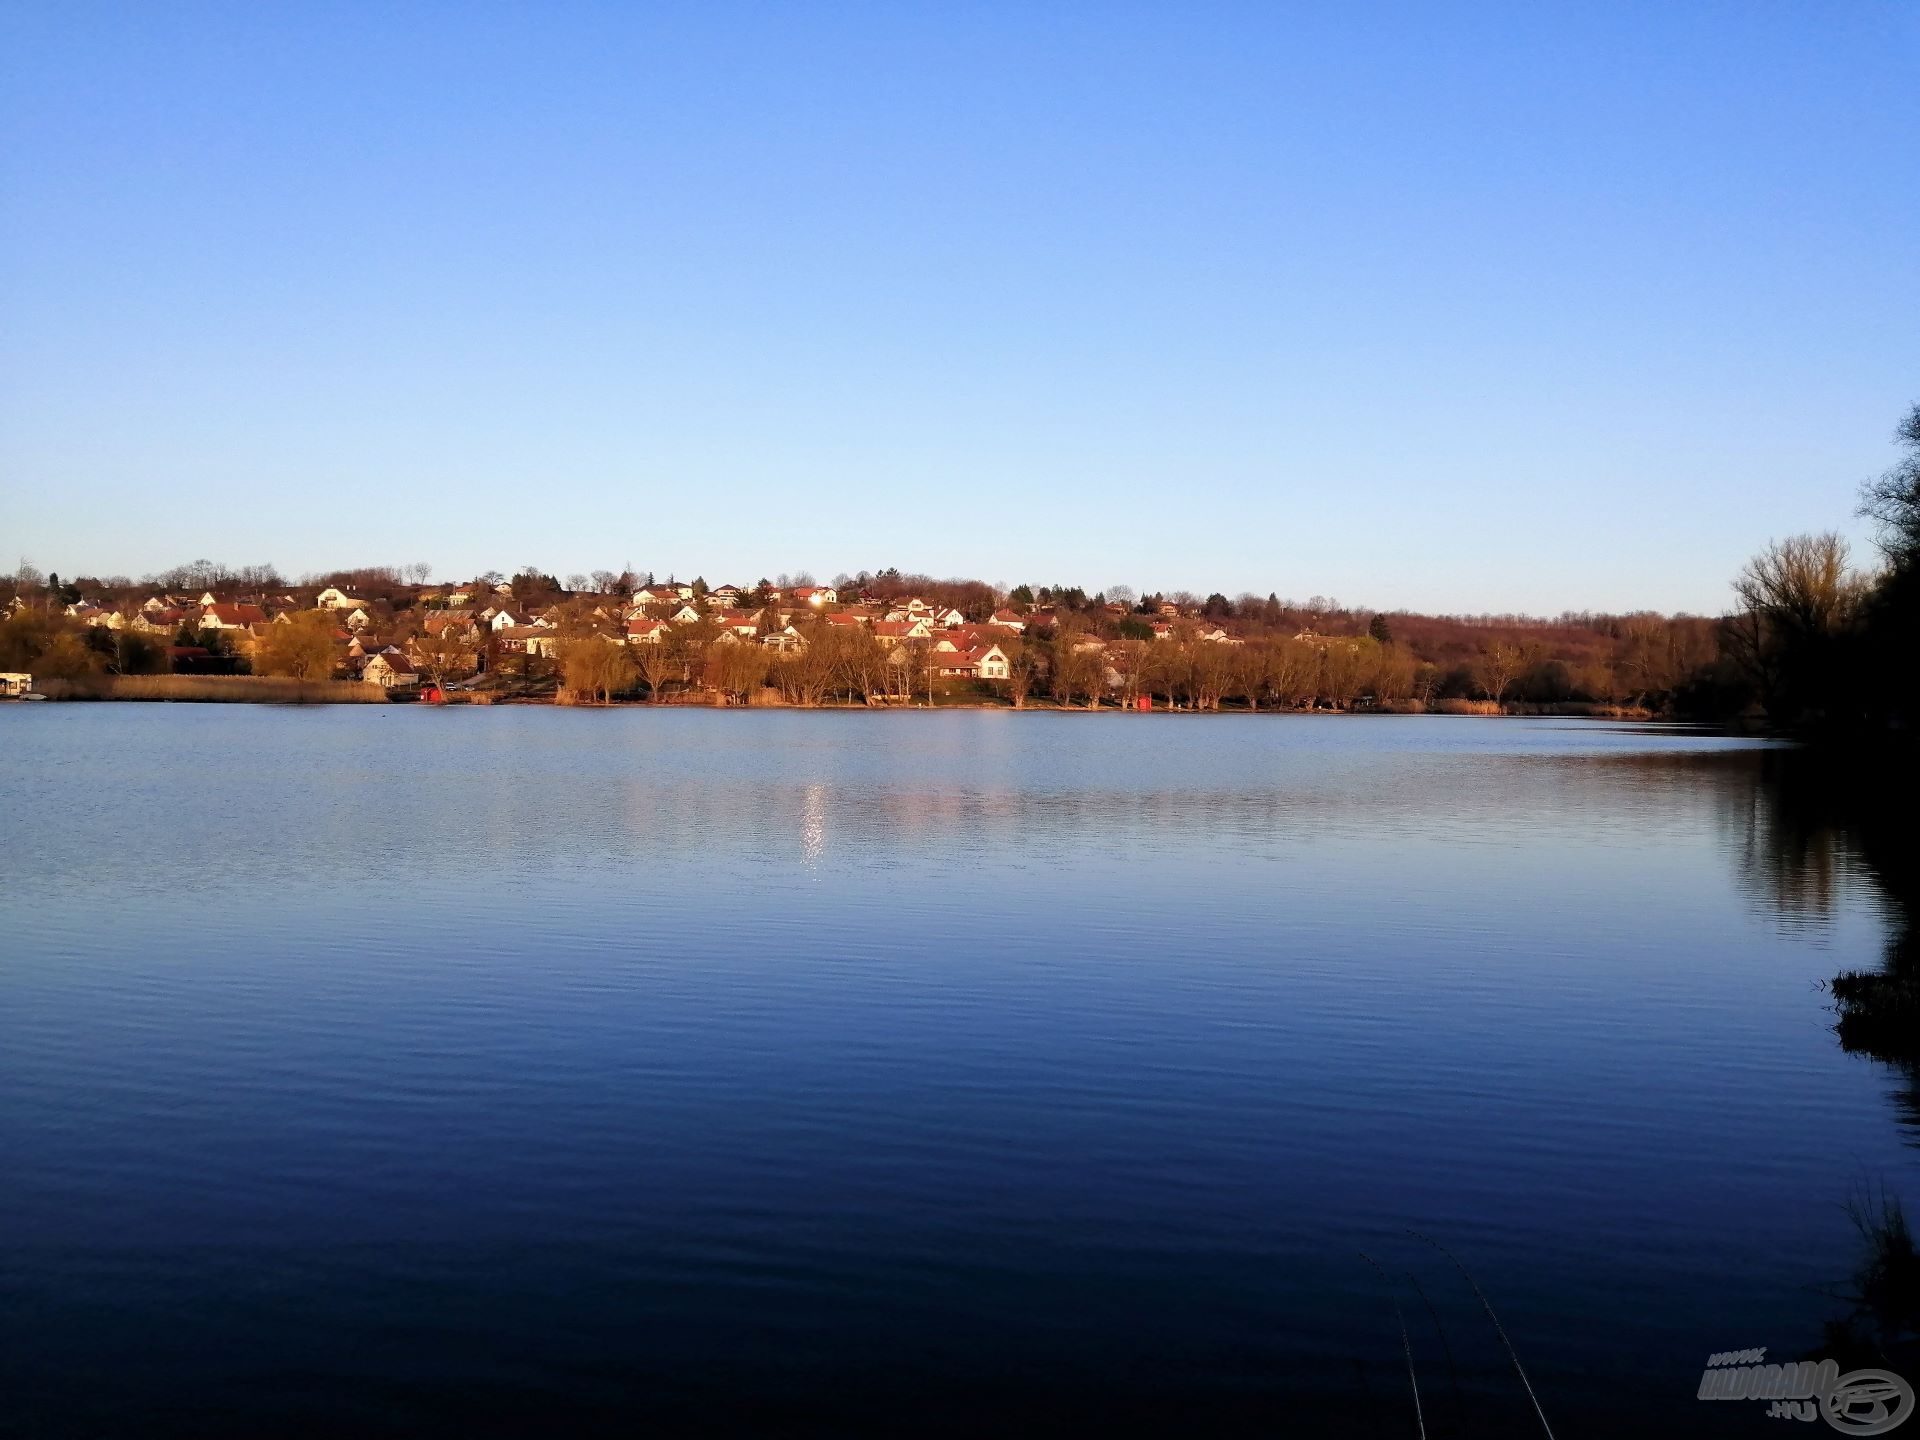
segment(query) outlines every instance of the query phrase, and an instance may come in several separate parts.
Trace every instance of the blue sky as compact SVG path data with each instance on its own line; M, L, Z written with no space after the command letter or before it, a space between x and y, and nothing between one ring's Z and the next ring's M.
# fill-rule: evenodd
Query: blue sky
M1769 537L1852 521L1856 485L1892 460L1891 429L1920 393L1920 10L1912 4L564 4L92 5L67 1L0 11L0 547L61 572L141 572L200 557L302 570L427 559L444 578L533 563L560 574L626 565L718 580L887 566L1000 580L1330 595L1353 604L1455 611L1721 607L1730 573Z

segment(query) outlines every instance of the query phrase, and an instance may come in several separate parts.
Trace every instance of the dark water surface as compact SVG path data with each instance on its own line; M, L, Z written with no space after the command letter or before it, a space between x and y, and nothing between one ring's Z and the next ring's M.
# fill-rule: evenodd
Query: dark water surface
M1774 1433L1759 1407L1693 1399L1707 1352L1749 1346L1812 1354L1860 1246L1839 1206L1866 1176L1920 1201L1911 1094L1899 1074L1838 1050L1818 980L1880 958L1887 907L1844 845L1783 842L1773 790L1792 753L1731 739L1586 722L1325 718L13 705L0 710L0 791L8 824L0 905L0 1433L38 1435L761 1433L1413 1433L1397 1294L1434 1434L1539 1434L1515 1375L1461 1273L1409 1229L1443 1240L1485 1288L1561 1435Z

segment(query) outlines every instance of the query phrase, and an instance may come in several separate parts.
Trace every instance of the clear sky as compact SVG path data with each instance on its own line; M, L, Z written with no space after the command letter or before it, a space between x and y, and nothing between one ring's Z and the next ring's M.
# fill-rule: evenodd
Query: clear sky
M0 9L0 553L66 573L140 573L199 557L303 570L427 559L443 579L533 563L558 574L626 565L718 581L889 566L991 580L1264 592L1424 610L1720 609L1731 572L1769 537L1852 521L1856 485L1892 461L1891 429L1920 393L1920 10L1914 3L1378 4L756 3L8 4Z

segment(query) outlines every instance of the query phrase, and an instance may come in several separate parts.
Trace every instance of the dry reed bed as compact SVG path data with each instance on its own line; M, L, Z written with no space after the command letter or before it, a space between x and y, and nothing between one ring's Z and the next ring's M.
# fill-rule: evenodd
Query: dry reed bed
M156 675L152 676L102 676L70 681L47 680L40 687L50 699L294 704L387 703L388 695L379 686L352 681L304 681L279 677L235 676Z

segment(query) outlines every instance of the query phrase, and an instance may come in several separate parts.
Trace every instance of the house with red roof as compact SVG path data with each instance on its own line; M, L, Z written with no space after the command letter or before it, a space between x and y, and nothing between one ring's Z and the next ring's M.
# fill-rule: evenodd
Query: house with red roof
M494 641L500 651L508 653L524 653L536 656L551 656L556 653L559 642L556 632L550 628L526 625L508 627L494 630Z
M963 678L989 680L1006 680L1009 675L1009 663L1007 657L997 644L986 648L960 650L938 649L932 653L930 662L936 675L943 678Z
M389 650L376 653L367 659L361 671L361 680L388 688L415 686L420 682L420 676L416 665L403 654Z

